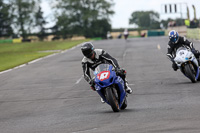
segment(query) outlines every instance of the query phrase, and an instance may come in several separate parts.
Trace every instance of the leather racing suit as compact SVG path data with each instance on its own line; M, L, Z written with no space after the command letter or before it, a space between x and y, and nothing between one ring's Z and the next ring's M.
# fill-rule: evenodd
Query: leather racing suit
M120 68L116 59L111 56L105 51L102 49L94 49L95 54L95 58L96 59L92 60L89 58L84 57L82 60L82 66L85 80L90 84L91 84L92 79L90 75L90 71L89 68L90 68L94 71L96 67L100 64L106 63L104 64L109 64L113 65L114 68L119 70Z

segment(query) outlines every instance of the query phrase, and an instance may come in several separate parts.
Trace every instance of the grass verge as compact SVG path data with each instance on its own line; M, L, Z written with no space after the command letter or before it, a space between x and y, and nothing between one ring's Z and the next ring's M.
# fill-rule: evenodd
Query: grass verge
M79 40L77 41L62 41L44 42L26 43L11 44L6 43L0 44L0 71L3 71L17 66L28 62L33 60L39 58L52 54L58 52L57 50L65 50L77 45L88 40ZM40 52L42 51L46 51L48 52ZM52 51L52 50L56 50L54 51L56 52ZM49 50L49 52L47 51Z

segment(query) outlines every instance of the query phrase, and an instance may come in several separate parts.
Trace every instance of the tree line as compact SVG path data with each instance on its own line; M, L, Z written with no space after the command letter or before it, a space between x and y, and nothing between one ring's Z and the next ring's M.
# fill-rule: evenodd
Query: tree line
M51 34L55 35L59 37L66 38L72 37L74 35L82 35L86 37L106 37L106 32L111 30L111 26L109 17L115 12L111 9L114 4L112 1L102 0L56 0L56 5L51 8L55 9L54 16L56 22L53 27L45 28L45 25L48 23L41 8L41 0L0 0L0 37L9 37L15 34L21 35L25 39L29 35L33 34L38 36L42 41L47 35ZM37 33L34 33L35 29L39 29ZM52 32L47 32L48 29Z
M49 23L45 17L41 7L41 0L0 0L0 37L15 37L15 35L19 35L26 39L30 35L36 35L42 40L48 35L52 34L58 37L66 38L70 38L74 35L89 37L99 37L106 38L107 31L111 31L112 29L110 22L110 16L114 14L112 8L114 4L112 0L54 0L57 4L53 7L54 11L55 25L51 27L46 28L45 25ZM138 26L138 29L154 29L167 28L169 20L170 22L173 19L163 20L159 21L159 13L152 11L137 11L130 14L129 24L134 24ZM176 19L177 25L181 25L184 21L180 19Z

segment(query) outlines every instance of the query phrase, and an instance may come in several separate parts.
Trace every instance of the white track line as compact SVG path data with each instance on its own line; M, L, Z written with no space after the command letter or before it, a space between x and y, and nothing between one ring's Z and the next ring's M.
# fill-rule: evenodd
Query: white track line
M84 133L85 132L86 133L90 131L90 132L97 129L98 128L95 128L91 129L85 130L74 132L71 133Z
M157 47L159 51L161 48L161 47L158 43Z
M123 55L123 59L124 59L128 51L128 49L126 50L125 51Z
M75 84L79 84L81 80L82 80L84 76L82 74L81 78L78 79Z

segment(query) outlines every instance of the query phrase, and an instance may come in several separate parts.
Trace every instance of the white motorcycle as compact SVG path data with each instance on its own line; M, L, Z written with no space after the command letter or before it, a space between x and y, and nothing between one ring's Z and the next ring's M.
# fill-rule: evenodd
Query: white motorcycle
M192 81L192 83L194 83L198 80L199 82L200 78L199 73L200 69L199 67L199 63L195 56L194 55L191 51L191 50L184 47L179 47L181 48L178 48L176 52L176 56L174 60L177 65L182 73Z

